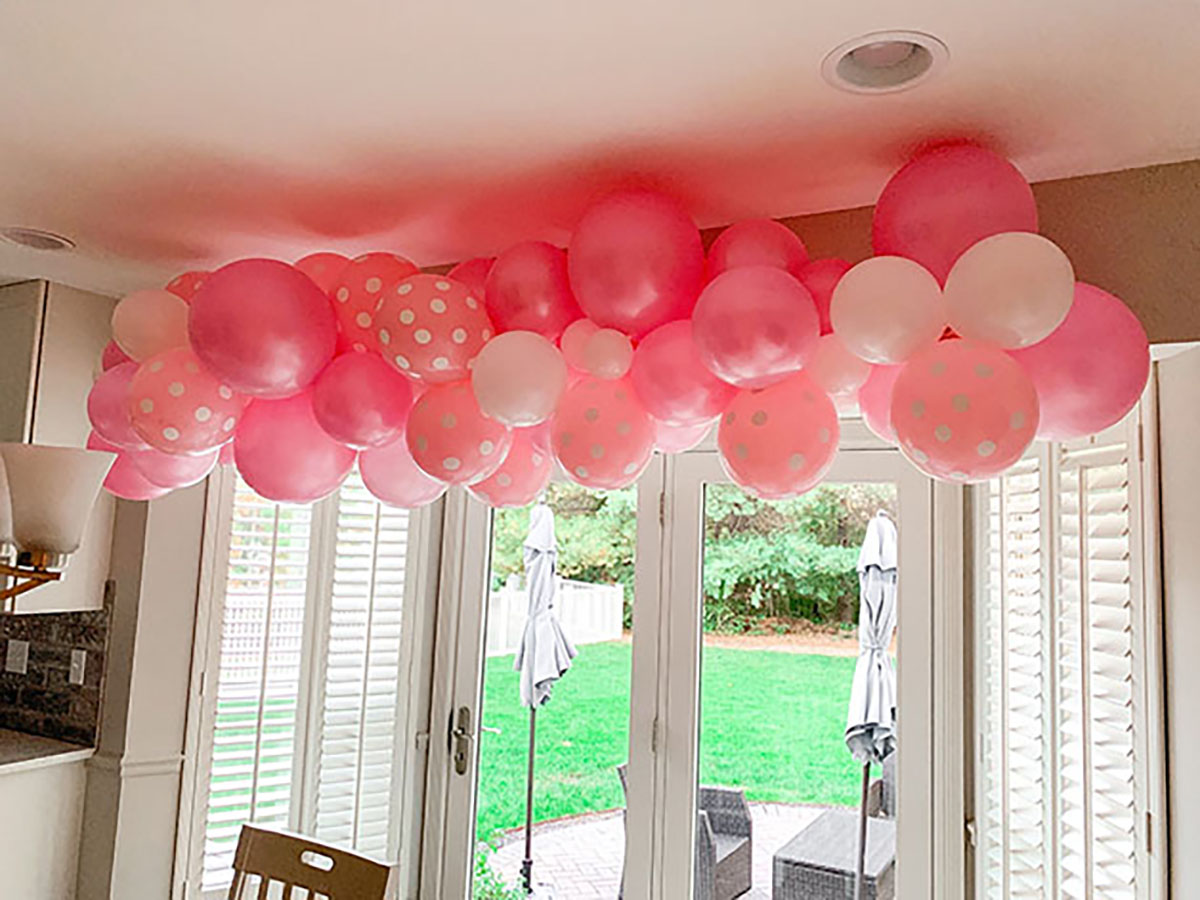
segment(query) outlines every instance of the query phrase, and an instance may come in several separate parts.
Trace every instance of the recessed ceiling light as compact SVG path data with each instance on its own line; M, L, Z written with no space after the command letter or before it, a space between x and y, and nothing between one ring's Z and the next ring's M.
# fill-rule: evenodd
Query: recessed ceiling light
M0 228L0 238L18 246L45 251L62 251L74 249L76 245L73 241L66 237L40 229L14 226Z
M866 34L848 41L833 50L822 63L822 76L832 85L843 90L860 93L883 93L901 91L915 86L928 78L948 60L949 50L942 41L928 34L910 31L883 31Z

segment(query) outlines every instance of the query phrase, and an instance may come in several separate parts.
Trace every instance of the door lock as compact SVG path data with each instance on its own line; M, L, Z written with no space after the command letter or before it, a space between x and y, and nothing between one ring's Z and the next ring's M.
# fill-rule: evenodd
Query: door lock
M471 746L474 736L472 724L472 716L469 707L463 706L458 709L455 722L451 731L451 747L455 772L460 775L467 774L469 765Z

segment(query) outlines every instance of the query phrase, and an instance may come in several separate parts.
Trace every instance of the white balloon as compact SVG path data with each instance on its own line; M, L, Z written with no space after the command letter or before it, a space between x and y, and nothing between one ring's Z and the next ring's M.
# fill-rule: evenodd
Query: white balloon
M835 332L820 337L813 357L805 369L817 384L832 396L856 393L859 387L864 383L870 372L870 365L848 350Z
M559 340L559 344L564 358L571 367L581 371L587 371L586 367L585 352L588 341L600 328L589 319L581 318L567 326Z
M487 416L509 426L522 427L540 424L552 416L567 384L567 368L560 352L548 339L534 332L517 330L503 333L487 342L471 364L471 385L481 411Z
M934 275L917 263L899 256L877 256L860 262L844 274L833 291L831 302L831 321L834 331L852 353L871 363L893 365L902 363L918 351L936 342L944 330L946 317L942 292Z
M1072 265L1064 252L1050 240L1040 235L1026 232L1008 232L991 236L976 243L957 259L946 279L945 294L950 325L963 337L993 343L1005 348L1025 347L1041 341L1060 325L1066 317L1074 297L1075 277Z
M585 369L595 377L607 380L614 380L623 377L628 371L632 362L633 346L628 336L614 329L599 329L588 338L584 348L584 357Z
M164 290L142 290L127 295L115 306L111 320L113 338L122 351L136 361L141 361L165 351L188 344L188 304L177 296Z

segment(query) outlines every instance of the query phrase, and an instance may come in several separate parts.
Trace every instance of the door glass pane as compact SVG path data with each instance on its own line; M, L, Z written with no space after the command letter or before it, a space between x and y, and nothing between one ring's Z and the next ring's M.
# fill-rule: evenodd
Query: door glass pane
M894 580L897 489L892 483L828 483L797 499L761 502L731 484L710 484L705 491L699 774L694 883L696 898L729 897L800 900L852 895L863 768L847 748L846 734L859 654L860 552L868 533L882 551L877 577L869 580L878 626L868 630L875 666L891 683L877 679L855 694L855 706L884 712L866 717L886 726L894 708ZM878 888L864 897L889 897L895 857L894 789L885 789L882 768L873 767L869 789L868 875ZM891 778L896 758L892 752L886 768Z
M550 700L537 711L532 842L532 880L561 898L617 898L624 854L624 797L617 767L627 762L628 748L632 616L637 489L599 493L572 484L554 483L547 490L546 502L553 514L557 543L557 590L553 614L577 655L551 690ZM508 900L519 897L525 851L525 812L530 713L521 700L521 676L515 665L529 612L524 546L530 533L531 508L494 512L482 696L473 896L479 900ZM552 645L546 627L536 631L543 651Z

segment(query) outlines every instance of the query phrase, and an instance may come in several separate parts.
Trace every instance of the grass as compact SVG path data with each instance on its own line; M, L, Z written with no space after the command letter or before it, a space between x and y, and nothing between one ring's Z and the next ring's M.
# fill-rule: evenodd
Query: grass
M704 650L702 684L701 782L743 787L751 800L797 803L854 805L858 798L860 771L849 756L842 738L855 658L713 647ZM571 671L556 685L551 703L539 714L535 809L535 821L620 807L624 804L614 767L627 759L630 667L630 645L616 642L582 646ZM477 834L480 839L523 824L528 713L518 703L518 682L511 655L487 659L483 724L502 733L483 733Z

